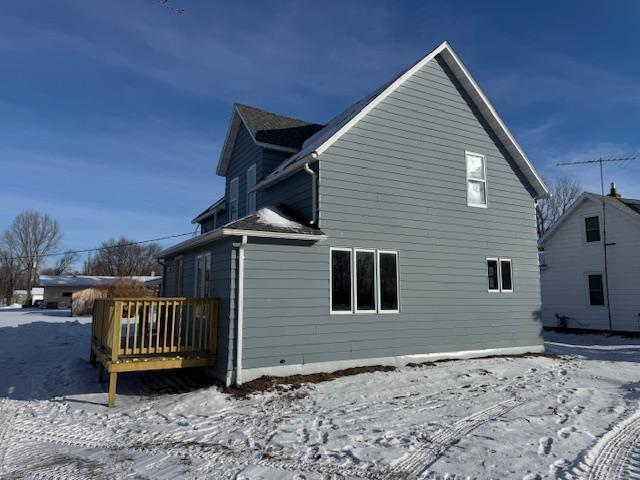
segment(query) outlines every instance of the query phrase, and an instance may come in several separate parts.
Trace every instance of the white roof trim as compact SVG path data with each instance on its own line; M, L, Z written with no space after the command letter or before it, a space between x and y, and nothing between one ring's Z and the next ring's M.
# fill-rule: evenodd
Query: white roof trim
M160 258L179 253L198 246L218 240L224 237L243 236L280 239L297 240L324 240L328 238L326 234L308 234L296 233L278 232L255 230L243 230L223 227L217 229L187 240L161 251L158 256Z
M449 44L445 41L380 92L373 95L369 101L342 126L338 120L332 128L331 123L326 127L328 131L323 134L322 130L305 142L302 150L288 160L290 164L281 171L275 170L273 174L262 181L254 188L261 188L269 185L281 179L299 169L308 161L308 157L314 153L320 155L325 151L360 120L419 70L440 54L472 98L482 114L496 133L516 162L536 192L535 199L549 197L549 191L529 160L503 122L487 98L480 89ZM345 111L353 110L356 104Z
M611 206L632 217L636 220L640 221L640 214L639 214L619 200L615 198L607 196L602 197L601 195L588 192L584 192L567 210L559 219L543 236L538 242L540 246L542 246L559 230L561 225L572 215L580 204L587 200L591 200L601 206L603 198L606 203Z

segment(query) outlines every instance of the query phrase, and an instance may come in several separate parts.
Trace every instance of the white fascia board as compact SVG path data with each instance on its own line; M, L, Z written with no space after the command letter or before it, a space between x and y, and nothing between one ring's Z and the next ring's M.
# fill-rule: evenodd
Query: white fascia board
M163 258L167 256L182 252L191 248L217 240L223 237L222 229L217 229L190 239L168 248L162 251L158 254L158 258Z
M243 230L228 228L223 228L222 231L224 236L245 236L267 238L298 240L324 240L328 238L327 235L305 234L294 233L276 232L265 231Z

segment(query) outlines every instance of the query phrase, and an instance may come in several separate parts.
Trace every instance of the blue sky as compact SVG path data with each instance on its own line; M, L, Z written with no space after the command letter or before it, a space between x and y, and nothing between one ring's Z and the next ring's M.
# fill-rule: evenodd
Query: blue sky
M556 168L557 162L640 152L638 133L640 121L639 2L497 2L269 1L251 2L173 1L186 11L179 15L154 0L37 1L3 2L0 19L0 231L7 227L17 212L29 208L49 213L59 221L65 233L62 248L90 248L110 237L124 235L138 240L191 231L190 219L223 193L223 181L214 171L234 100L321 123L416 61L442 41L449 40L543 176L552 180L558 173L576 177L588 190L600 188L596 168ZM615 180L623 195L640 197L640 162L607 168L605 181Z

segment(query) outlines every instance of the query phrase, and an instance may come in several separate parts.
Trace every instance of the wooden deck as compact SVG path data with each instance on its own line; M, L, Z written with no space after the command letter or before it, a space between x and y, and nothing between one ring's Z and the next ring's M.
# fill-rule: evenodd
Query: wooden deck
M108 405L112 408L115 404L117 373L124 372L182 368L206 366L215 364L218 311L218 299L208 299L182 298L132 298L98 299L94 303L91 342L91 363L99 368L99 380L103 381L104 371L109 373L109 386Z

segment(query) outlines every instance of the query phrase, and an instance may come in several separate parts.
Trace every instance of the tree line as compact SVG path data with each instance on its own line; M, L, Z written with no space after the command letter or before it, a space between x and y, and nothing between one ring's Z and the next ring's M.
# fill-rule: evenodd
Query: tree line
M161 247L157 242L141 244L125 237L115 238L104 241L97 250L87 256L78 270L77 265L80 258L77 253L69 250L61 254L57 252L63 236L59 223L49 215L31 210L26 210L17 215L9 227L0 234L0 299L10 303L16 290L23 289L27 291L27 303L31 302L31 289L39 284L39 275L61 275L70 274L124 276L143 276L160 273L162 267L157 260Z

